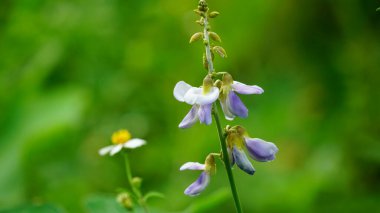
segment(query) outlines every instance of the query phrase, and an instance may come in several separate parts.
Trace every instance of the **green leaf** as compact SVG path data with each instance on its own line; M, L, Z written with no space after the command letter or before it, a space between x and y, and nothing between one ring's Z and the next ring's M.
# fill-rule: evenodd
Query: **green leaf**
M151 198L155 198L153 197L160 198L164 198L165 196L161 193L153 191L152 191L150 192L149 192L145 195L143 199L146 201Z
M378 12L380 11L380 7L375 10Z

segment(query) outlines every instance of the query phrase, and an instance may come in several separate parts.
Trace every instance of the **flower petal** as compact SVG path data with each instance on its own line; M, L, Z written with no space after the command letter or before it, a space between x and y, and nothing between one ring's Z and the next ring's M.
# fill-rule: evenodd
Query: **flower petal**
M125 148L134 149L138 147L142 146L146 144L146 141L142 139L137 138L133 138L135 139L132 139L128 141L123 145Z
M265 91L262 88L256 85L247 85L237 81L234 81L232 85L233 90L240 94L261 94Z
M233 156L236 163L238 167L247 173L251 175L253 175L255 171L255 170L250 162L247 157L243 150L240 149L235 146L233 148Z
M245 141L247 149L250 155L254 160L262 162L270 161L275 159L275 155L278 151L278 149L276 145L270 142L267 142L261 139L257 138L251 138L245 137Z
M238 96L232 91L230 91L228 95L227 101L226 102L230 111L235 115L240 117L245 118L248 116L248 110Z
M206 172L202 172L198 179L187 188L186 189L184 192L186 195L191 196L195 196L200 194L207 186L209 184L210 178L209 174Z
M180 167L180 171L187 170L205 170L205 165L197 162L188 162L184 164Z
M103 156L109 153L114 147L114 145L112 145L104 147L99 150L99 155Z
M212 87L208 93L204 94L203 93L203 89L201 88L192 87L192 88L188 90L184 97L184 101L189 104L194 105L194 104L203 105L210 104L216 101L219 96L219 89L216 87Z
M199 118L200 122L206 124L206 125L210 125L212 122L212 118L211 114L212 104L206 104L208 105L204 105L200 106L198 113Z
M192 86L183 81L181 81L176 84L173 92L174 96L178 101L183 102L184 102L184 97L187 92L191 87Z
M114 145L113 149L110 151L110 155L112 156L119 152L123 147L123 144L116 144L118 145Z
M226 119L229 120L233 120L235 117L236 116L231 113L227 104L227 98L223 98L225 99L220 99L220 103L222 108L222 110Z
M197 105L193 105L193 106L186 116L184 118L179 125L179 128L188 128L195 124L197 122L198 118L198 113L199 107Z

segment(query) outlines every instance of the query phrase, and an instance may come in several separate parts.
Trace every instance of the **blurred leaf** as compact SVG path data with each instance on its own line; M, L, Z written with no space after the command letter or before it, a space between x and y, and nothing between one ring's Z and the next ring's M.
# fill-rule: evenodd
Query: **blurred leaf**
M61 209L51 204L44 204L42 205L25 205L13 208L7 209L0 209L0 212L9 213L61 213L66 212Z
M201 200L195 201L189 208L186 212L197 213L213 212L216 208L218 206L225 202L228 198L231 198L231 202L233 202L232 198L230 194L230 190L227 188L223 188L219 190L208 196Z
M115 197L103 195L95 195L90 197L89 197L86 202L86 206L87 210L91 213L103 213L107 212L118 213L124 213L129 212L118 203L117 202Z

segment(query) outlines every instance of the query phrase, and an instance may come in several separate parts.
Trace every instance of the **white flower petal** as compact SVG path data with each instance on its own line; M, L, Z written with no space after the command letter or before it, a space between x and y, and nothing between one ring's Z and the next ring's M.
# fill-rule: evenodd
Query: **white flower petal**
M124 145L125 148L133 149L144 145L146 144L146 141L142 139L137 138L133 138L135 139L132 139L126 142Z
M114 145L113 149L110 151L110 155L112 156L119 152L123 147L123 144L116 144L118 145Z
M235 114L234 116L230 111L228 107L229 103L228 102L228 98L223 99L225 100L220 100L220 105L221 103L222 110L225 116L226 120L233 120L235 118Z
M192 86L183 81L181 81L176 84L173 92L174 96L178 101L183 102L184 102L184 97L185 95Z
M103 156L107 154L113 149L115 145L112 145L104 147L99 150L99 155Z
M219 89L216 87L212 87L208 93L204 94L203 95L203 90L202 88L198 88L192 87L194 88L189 89L187 93L185 94L184 99L185 102L192 105L196 104L201 105L205 105L210 104L217 100L217 99L219 96Z
M197 162L188 162L184 164L180 167L180 171L187 170L205 170L205 165L203 164L201 164Z
M240 94L261 94L265 91L262 88L256 85L247 85L237 81L234 81L232 85L233 90Z

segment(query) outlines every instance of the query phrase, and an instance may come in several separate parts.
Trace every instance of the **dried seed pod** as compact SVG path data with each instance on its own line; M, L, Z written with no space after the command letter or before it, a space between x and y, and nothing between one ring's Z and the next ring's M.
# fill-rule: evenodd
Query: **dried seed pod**
M220 39L219 35L214 32L209 32L209 34L210 38L214 40L214 41L221 42L221 37Z

